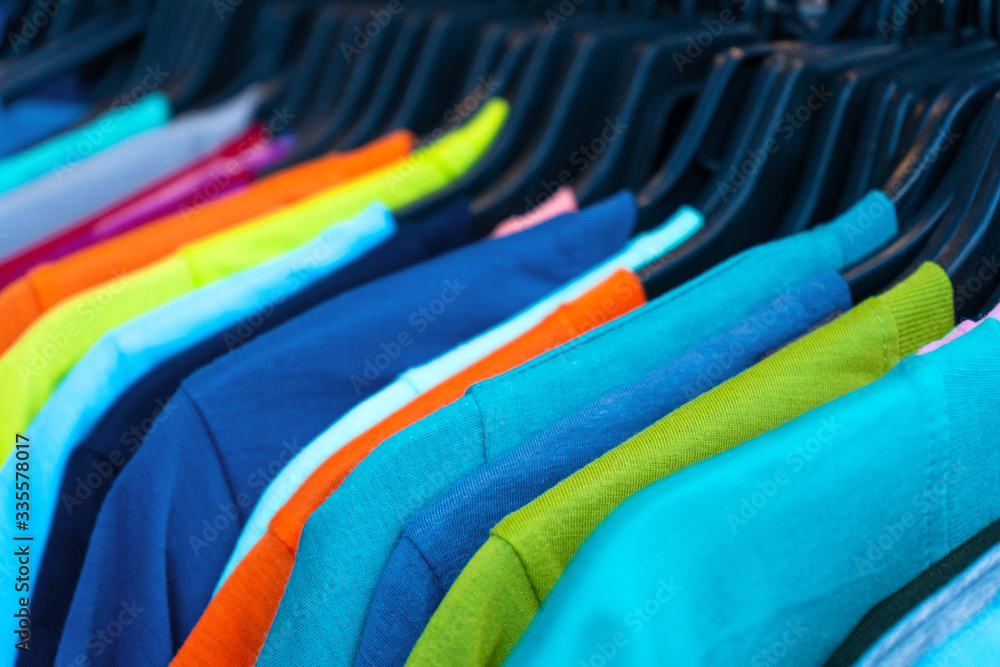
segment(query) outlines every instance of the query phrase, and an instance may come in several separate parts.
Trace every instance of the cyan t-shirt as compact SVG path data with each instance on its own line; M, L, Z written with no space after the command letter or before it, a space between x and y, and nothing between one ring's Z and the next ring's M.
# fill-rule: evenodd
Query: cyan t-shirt
M471 387L463 398L390 438L368 455L304 526L292 576L257 663L263 667L302 660L347 666L353 662L367 613L380 576L400 536L404 521L459 479L608 392L664 364L688 348L741 320L776 291L787 288L824 269L836 270L871 252L896 233L894 205L883 193L873 192L832 223L743 252L656 300L514 370ZM317 601L315 590L327 592Z
M733 327L692 348L638 380L609 393L462 479L407 521L399 541L381 577L370 609L355 666L403 665L426 624L452 583L489 535L490 529L507 514L515 511L575 471L647 427L680 405L749 367L768 352L801 335L826 318L851 307L851 295L844 279L829 270L773 297Z
M1000 421L1000 322L992 320L929 355L907 357L883 378L742 445L687 468L644 489L617 508L581 546L505 664L514 666L601 662L627 664L765 664L776 656L789 665L821 665L869 609L1000 516L1000 450L995 443Z
M594 215L566 217L510 237L477 243L392 275L332 299L211 364L186 379L172 401L174 411L156 427L117 479L100 510L57 655L57 663L73 663L81 656L95 665L167 664L205 608L256 495L256 485L274 476L295 452L354 405L386 385L407 368L425 362L499 322L621 249L632 232L631 222ZM126 632L101 653L88 645L88 638L119 610L122 599L144 608ZM367 384L353 381L364 374Z

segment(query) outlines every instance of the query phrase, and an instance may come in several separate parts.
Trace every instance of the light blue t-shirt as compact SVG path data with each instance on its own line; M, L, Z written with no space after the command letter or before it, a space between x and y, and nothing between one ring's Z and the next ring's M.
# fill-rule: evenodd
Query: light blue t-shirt
M776 658L789 665L822 665L869 609L1000 517L1000 451L996 441L1000 426L1000 322L991 320L929 355L908 357L882 379L812 411L747 443L687 468L639 492L614 511L580 547L505 665L595 664L767 665Z
M54 512L64 510L58 496L64 473L73 452L108 409L138 379L186 348L212 336L217 336L242 320L267 313L270 307L364 254L395 233L396 223L390 211L378 202L348 221L332 225L311 242L269 261L183 295L106 333L85 355L55 391L27 430L31 445L31 506L32 550L40 556L46 546ZM17 458L11 455L0 470L0 479L13 488ZM0 574L17 568L12 550L4 550L0 560ZM16 533L12 520L0 522L0 538L10 542ZM3 586L0 599L12 605L17 598L12 586ZM12 646L5 641L0 648L0 664L7 664L5 654Z
M836 270L864 256L895 234L896 218L892 202L881 192L872 192L833 223L745 251L652 302L507 373L471 387L463 398L390 438L368 455L304 526L293 573L257 664L263 666L315 661L323 664L350 665L357 649L369 605L383 569L397 543L405 521L459 479L604 394L657 368L692 346L743 319L766 298L824 269Z
M233 99L209 109L183 115L163 126L147 130L74 164L59 167L13 190L0 195L0 234L6 235L0 248L0 258L12 253L97 212L202 157L243 132L251 121L260 96L259 88L251 87Z
M692 208L684 207L655 231L639 235L621 253L505 322L452 350L431 362L403 373L395 382L354 408L298 454L269 485L242 531L239 541L217 586L216 592L239 563L263 535L275 513L281 508L315 469L340 448L436 385L482 359L534 327L561 305L583 294L619 268L635 270L682 243L697 231L703 223L703 216Z
M167 97L161 93L153 92L131 105L117 107L84 126L49 140L30 149L0 161L0 194L5 192L49 171L69 168L90 156L140 132L163 125L169 120L171 112L170 103Z
M996 647L1000 637L990 616L1000 616L1000 548L994 547L940 590L912 610L870 648L858 662L859 667L902 667L951 664L987 665L1000 663L985 658L983 642L993 646L986 655L1000 655ZM961 662L953 662L959 653L968 657ZM971 661L973 655L979 657Z

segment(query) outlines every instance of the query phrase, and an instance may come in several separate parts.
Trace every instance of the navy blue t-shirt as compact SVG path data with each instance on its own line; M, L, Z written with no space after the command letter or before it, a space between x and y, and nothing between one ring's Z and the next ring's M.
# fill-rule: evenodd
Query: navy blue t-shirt
M849 309L852 300L844 279L829 270L775 296L735 326L690 349L666 365L606 395L457 482L406 522L400 540L379 580L354 666L402 666L444 595L470 559L488 538L491 528L506 515L524 506L554 485L688 401L744 370L770 351L798 337L832 313Z
M99 514L59 648L57 663L72 663L81 655L95 665L166 664L184 641L209 601L214 587L261 489L296 452L352 407L385 386L410 367L422 364L507 318L623 248L634 226L635 205L631 195L624 193L578 214L564 216L510 237L479 242L340 295L226 355L185 380L172 400L173 412L154 429L112 487ZM99 652L88 647L88 637L121 612L123 602L139 609L126 632Z

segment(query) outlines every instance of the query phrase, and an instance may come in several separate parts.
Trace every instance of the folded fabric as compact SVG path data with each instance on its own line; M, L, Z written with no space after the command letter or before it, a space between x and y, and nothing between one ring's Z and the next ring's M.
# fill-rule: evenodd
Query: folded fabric
M366 457L328 500L314 512L303 529L294 571L257 664L278 666L301 660L348 666L353 660L378 578L399 539L403 522L457 480L620 385L638 378L748 315L761 301L823 269L836 269L870 252L896 232L895 211L890 201L882 193L872 193L833 223L746 251L639 309L506 374L471 387L466 396L390 438Z
M355 665L403 665L432 614L467 562L489 537L490 529L507 514L517 510L566 477L688 401L748 367L770 351L801 335L830 315L851 308L850 293L845 281L835 272L824 272L770 299L738 324L689 350L640 379L606 395L459 481L405 523L401 538L383 572L370 609Z
M309 244L315 255L301 249L291 253L306 261L287 277L289 284L266 296L260 309L197 341L189 335L179 349L168 337L175 325L161 323L164 333L148 326L148 316L140 317L104 335L60 385L29 428L30 437L42 443L42 454L51 454L54 466L43 462L34 473L43 480L50 480L52 467L62 467L62 478L53 480L56 488L43 487L35 507L49 507L56 496L60 501L51 518L47 544L35 577L36 585L30 604L34 642L32 658L52 664L100 507L116 475L142 444L143 437L172 415L175 405L171 400L185 376L327 300L356 287L474 240L474 220L463 201L422 221L406 225L382 244L332 273L323 271L327 262L336 260L322 241ZM176 350L164 359L154 340L167 333L165 348ZM226 317L226 312L212 312L207 320L218 322ZM254 481L253 491L259 493L268 475ZM62 420L58 416L78 410L76 420ZM162 309L167 315L174 304L187 300L185 296ZM267 277L266 269L242 272ZM106 378L95 390L94 378ZM117 385L123 390L110 392Z
M6 314L0 321L0 352L5 351L36 319L62 301L86 289L147 265L170 254L187 243L299 201L324 189L333 187L408 155L413 143L413 134L400 130L353 152L326 156L275 175L254 184L244 192L170 216L114 238L103 241L61 259L36 266L0 291L0 310Z
M619 268L637 269L680 244L701 227L702 217L692 209L684 208L657 230L639 235L623 251L510 320L462 345L430 363L402 374L398 380L356 406L300 452L270 484L245 526L224 574L223 580L267 530L268 525L275 514L313 475L327 459L352 440L363 434L368 442L382 433L387 437L460 397L467 387L486 376L460 383L449 380L446 386L441 386L443 382L458 375L468 378L464 371L531 329L564 303L577 297ZM585 210L585 215L611 220L635 218L636 205L632 193L624 192ZM333 491L318 477L311 481L323 489L313 509ZM358 443L352 445L352 450L369 451L373 445L366 447ZM346 463L352 468L358 463L352 459ZM332 478L340 480L339 470ZM377 425L375 432L367 433Z
M267 161L286 152L284 144L268 143L265 128L255 124L241 136L190 166L146 188L132 196L54 235L49 236L0 262L0 290L21 276L33 267L47 261L53 261L159 217L175 212L182 205L192 206L196 200L206 204L209 198L196 199L196 195L203 190L214 198L252 181L254 164ZM212 190L204 190L213 182ZM225 173L223 180L216 177Z
M224 663L231 665L253 665L278 606L283 589L293 564L293 556L302 522L295 520L299 513L282 509L273 521L273 529L265 534L215 596L172 663L176 666ZM644 303L643 290L635 275L622 268L569 303L564 304L528 332L499 349L446 384L460 383L466 385L495 372L501 372L566 340L593 326L593 312L601 312L605 319L617 317ZM461 394L461 387L456 385L456 393Z
M522 641L508 659L510 665L552 665L552 658L591 661L597 656L627 664L675 662L681 664L764 664L778 657L789 665L819 665L869 607L1000 516L1000 458L995 435L1000 424L1000 323L992 320L932 353L908 358L885 378L812 411L782 427L651 486L617 509L583 545ZM945 480L946 492L925 504L924 494Z
M161 127L146 130L73 164L57 168L12 191L0 195L0 232L6 235L0 250L0 258L4 258L92 214L198 159L243 132L250 122L261 95L259 88L251 87L233 99L211 108L183 115ZM22 224L28 219L33 220L31 225Z
M152 265L76 295L45 314L0 358L0 392L12 396L0 418L0 428L22 433L60 381L85 352L106 331L194 289L253 266L307 242L329 224L355 215L371 202L380 200L392 209L407 205L451 182L472 165L487 148L507 115L507 102L494 99L495 104L487 103L467 125L450 132L411 158L280 211L183 247L176 253ZM11 444L0 445L0 456L7 457Z
M237 539L244 512L252 510L261 480L279 469L293 452L361 400L385 386L408 367L425 362L504 319L621 248L632 230L623 223L582 226L569 217L508 238L474 244L342 294L243 346L187 378L173 400L177 404L169 419L157 425L115 482L100 511L57 655L57 663L91 660L92 665L164 664L174 655L209 602L213 588ZM99 656L86 640L123 599L135 600L144 610L125 634ZM366 373L371 384L359 387L351 378Z
M15 155L10 156L0 161L0 195L49 171L59 172L72 169L85 159L145 130L161 126L168 122L171 114L170 102L166 96L158 92L152 92L135 101L123 99L117 100L106 113L78 128L53 138Z

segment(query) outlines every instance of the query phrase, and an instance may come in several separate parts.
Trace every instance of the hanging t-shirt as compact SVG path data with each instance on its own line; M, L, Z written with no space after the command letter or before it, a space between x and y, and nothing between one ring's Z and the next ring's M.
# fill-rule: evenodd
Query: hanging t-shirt
M405 160L355 180L339 188L187 246L155 264L79 294L45 314L0 359L0 393L8 397L5 409L0 415L0 431L23 432L60 381L85 352L103 333L153 308L194 289L253 266L307 242L331 223L356 215L373 201L381 201L391 209L403 207L447 185L470 168L489 146L506 117L508 106L502 99L485 104L472 120ZM0 444L0 456L5 457L11 446Z
M459 479L604 394L664 364L688 348L743 319L765 299L823 269L838 269L878 247L896 232L895 208L882 193L872 193L835 221L795 236L762 245L740 254L634 312L499 377L475 385L460 399L380 444L310 518L303 529L295 569L257 664L282 665L302 659L348 666L353 660L378 578L398 540L404 521ZM337 587L329 585L331 573L337 573ZM328 591L321 600L315 600L315 590Z
M245 191L212 203L187 210L102 242L58 260L36 266L0 291L0 311L6 314L0 321L0 351L5 351L36 319L62 301L86 289L147 265L172 253L187 243L295 203L322 190L336 186L402 158L409 153L414 141L413 134L399 130L352 152L329 155L284 171L254 184Z

